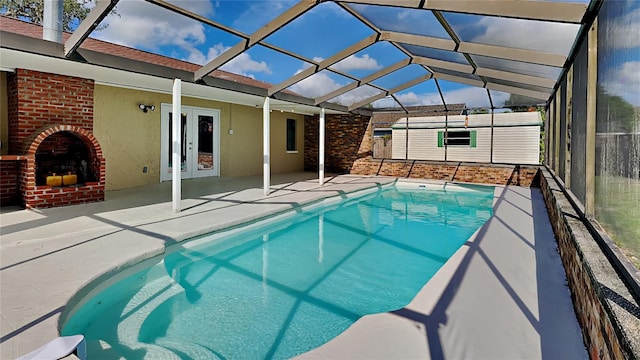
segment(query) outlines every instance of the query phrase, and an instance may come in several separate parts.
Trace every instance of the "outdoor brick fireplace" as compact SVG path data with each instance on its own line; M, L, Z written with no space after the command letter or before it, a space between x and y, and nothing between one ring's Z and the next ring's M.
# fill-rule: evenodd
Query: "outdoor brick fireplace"
M3 166L3 170L8 169L15 169L13 174L3 171L2 176L14 177L16 190L15 202L28 208L44 208L100 201L104 200L105 172L105 160L100 146L93 134L93 105L94 83L90 80L21 69L17 69L15 73L9 75L7 80L9 120L9 156L2 156L2 163L15 162L15 166Z

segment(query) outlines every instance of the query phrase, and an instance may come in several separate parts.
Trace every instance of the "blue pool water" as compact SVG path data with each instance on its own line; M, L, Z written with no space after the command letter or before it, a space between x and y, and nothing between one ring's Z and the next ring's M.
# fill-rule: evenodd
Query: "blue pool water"
M88 300L63 326L63 335L80 333L86 335L89 359L194 358L249 359L290 358L319 346L338 335L363 315L399 309L405 306L447 260L492 214L493 187L466 188L461 191L432 190L414 187L392 187L327 207L303 212L291 218L219 239L211 235L176 245L168 251L162 262L125 278Z

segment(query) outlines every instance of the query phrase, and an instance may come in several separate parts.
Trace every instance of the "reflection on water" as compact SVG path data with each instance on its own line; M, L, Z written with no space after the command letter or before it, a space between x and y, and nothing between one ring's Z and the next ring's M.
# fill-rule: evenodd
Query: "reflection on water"
M165 256L163 263L127 278L90 300L64 325L63 334L83 333L87 340L89 356L93 359L128 358L195 358L199 359L236 358L246 359L289 358L321 345L339 334L364 315L398 309L406 305L444 263L492 214L493 188L486 187L481 191L445 192L426 190L415 191L388 189L342 205L301 214L292 219L220 239L208 235L184 245L179 243Z

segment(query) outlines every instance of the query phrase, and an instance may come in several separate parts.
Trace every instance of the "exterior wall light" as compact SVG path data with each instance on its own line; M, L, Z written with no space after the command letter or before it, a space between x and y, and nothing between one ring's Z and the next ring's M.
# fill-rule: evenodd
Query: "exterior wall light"
M139 109L146 113L149 111L153 111L155 110L155 106L153 105L146 105L141 103L141 104L138 105Z

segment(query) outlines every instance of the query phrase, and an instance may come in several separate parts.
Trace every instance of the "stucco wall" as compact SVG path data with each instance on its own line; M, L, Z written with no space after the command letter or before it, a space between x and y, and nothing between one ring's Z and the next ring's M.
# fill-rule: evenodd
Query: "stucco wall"
M95 85L94 134L100 143L107 161L107 170L106 174L107 190L114 190L133 187L158 182L160 177L160 161L161 137L160 124L161 118L160 103L171 103L171 95L100 85ZM202 99L183 97L181 105L216 109L220 110L220 176L238 176L257 175L262 173L262 109ZM271 112L271 157L272 173L303 171L304 117L298 114ZM292 154L286 152L286 118L296 119L298 123L297 129L298 153ZM156 105L156 111L144 113L137 108L139 103ZM229 134L229 129L233 129L233 135ZM146 165L147 173L142 172Z

